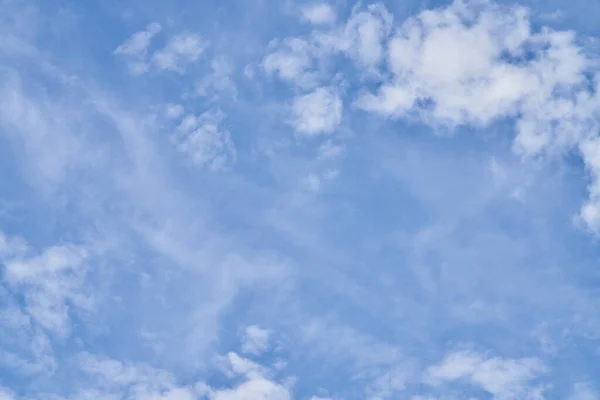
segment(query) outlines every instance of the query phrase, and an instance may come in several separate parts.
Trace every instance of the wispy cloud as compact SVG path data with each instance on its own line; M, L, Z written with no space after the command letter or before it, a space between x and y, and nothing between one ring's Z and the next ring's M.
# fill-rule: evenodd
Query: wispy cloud
M457 1L444 6L327 2L239 2L216 4L179 0L162 4L120 4L51 6L38 0L13 0L0 4L0 79L4 89L0 97L0 204L9 204L0 214L0 399L106 400L379 399L592 399L598 397L595 353L599 328L595 236L600 226L597 49L570 24L578 11L565 6L562 21L550 21L535 8L485 1Z

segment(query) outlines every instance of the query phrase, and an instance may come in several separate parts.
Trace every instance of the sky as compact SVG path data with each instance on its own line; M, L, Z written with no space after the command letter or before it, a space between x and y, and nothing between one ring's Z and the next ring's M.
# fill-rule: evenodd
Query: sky
M331 1L317 0L0 0L0 400L511 400L600 400L600 125L600 3L596 0L501 1L475 0Z

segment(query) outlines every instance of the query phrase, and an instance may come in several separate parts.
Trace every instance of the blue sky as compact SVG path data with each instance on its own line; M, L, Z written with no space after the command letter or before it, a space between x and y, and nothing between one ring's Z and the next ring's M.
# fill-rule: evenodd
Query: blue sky
M600 399L600 273L598 269L600 222L600 80L597 18L600 4L591 0L502 2L479 0L378 2L276 0L228 1L145 1L1 0L0 13L0 400L307 400Z

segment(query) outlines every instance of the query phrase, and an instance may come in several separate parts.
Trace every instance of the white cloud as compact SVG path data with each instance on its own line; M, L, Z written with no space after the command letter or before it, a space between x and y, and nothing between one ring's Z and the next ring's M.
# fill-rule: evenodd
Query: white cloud
M300 9L302 19L311 23L311 24L318 25L331 24L335 22L336 18L335 11L331 5L327 3L313 3L302 6Z
M515 360L496 357L488 358L471 351L458 351L448 354L441 364L429 367L427 371L426 381L434 385L459 380L463 380L480 387L497 398L509 398L518 397L534 389L527 386L531 381L546 371L545 363L535 358L524 358Z
M223 113L218 110L204 112L200 116L188 115L183 118L176 130L172 135L172 139L179 151L187 155L192 162L196 165L205 167L213 171L223 170L231 166L235 161L236 153L230 132L222 127L221 125L225 117Z
M311 46L307 41L297 38L291 38L283 41L279 48L266 56L262 62L262 66L266 73L271 75L275 74L281 79L289 83L302 88L310 88L315 86L318 80L318 74L312 70L314 65Z
M78 364L82 372L92 379L90 388L82 389L76 397L81 399L81 395L89 393L94 394L90 398L94 398L99 395L108 396L105 398L114 398L130 400L193 400L199 398L196 388L178 385L174 376L170 373L144 364L124 363L120 361L87 353L80 353L77 357Z
M342 101L338 93L334 88L321 87L314 90L313 92L295 97L291 106L292 118L291 122L297 132L310 136L325 133L332 133L340 125L342 118Z
M185 111L184 107L178 104L170 104L166 106L165 110L165 114L166 118L172 120L177 119L182 116Z
M224 369L224 372L231 377L236 376L242 376L250 379L254 379L269 376L270 374L270 370L248 359L244 358L233 352L231 352L220 359L221 365Z
M262 378L258 378L249 380L232 389L225 389L217 391L211 394L209 398L212 400L254 400L258 399L271 400L291 400L292 398L287 388L272 381Z
M271 336L271 332L269 330L263 329L255 325L246 327L242 341L242 351L248 354L259 355L265 352L269 348L269 344Z
M153 38L162 30L160 25L157 23L150 23L146 29L135 33L115 50L115 54L127 57L129 70L132 75L140 75L148 71L149 67L147 61L148 49Z
M389 34L392 27L393 17L382 4L368 5L368 10L360 12L352 16L348 22L345 29L345 37L351 44L348 49L349 53L357 60L360 65L369 68L375 68L380 62L384 54L383 43Z
M182 73L188 65L193 63L198 60L205 50L206 45L198 34L186 32L174 36L170 38L165 47L155 52L152 57L153 62L159 70L167 70Z
M27 313L39 324L45 329L52 333L64 336L68 335L70 330L70 322L69 311L70 307L76 307L87 310L91 304L91 298L83 292L82 288L85 271L87 252L81 247L69 245L62 245L48 248L39 255L32 255L18 254L0 257L5 267L4 279L10 285L21 290L24 295Z
M514 142L514 151L526 156L561 153L572 148L582 147L583 157L596 180L590 159L594 157L593 142L587 143L587 138L598 130L598 106L600 102L586 77L592 64L578 45L572 32L556 31L546 28L534 33L530 26L528 10L520 6L508 7L487 2L475 3L455 1L451 6L423 12L401 24L387 46L387 64L392 77L383 81L375 93L364 92L355 103L359 108L388 117L402 117L417 115L428 123L452 128L461 125L487 126L503 118L515 118L516 136ZM594 231L600 229L599 205L594 182L590 188L590 202L582 209L581 218Z
M211 63L211 68L212 72L201 79L197 85L197 91L198 95L212 98L212 100L219 100L221 95L228 95L233 98L237 98L237 89L232 77L234 69L233 65L224 58L220 57L212 59Z
M220 361L225 363L226 370L225 371L230 377L235 376L243 376L246 380L234 388L230 388L215 390L209 390L208 398L212 400L252 400L256 399L275 400L291 400L292 398L288 388L284 385L274 381L270 377L272 371L254 362L244 358L234 353L230 353Z
M146 55L152 38L161 31L161 26L157 23L150 23L146 29L135 33L115 50L115 54L124 54L138 57Z
M152 23L144 30L135 33L115 50L115 54L124 57L127 62L129 70L132 75L141 75L149 71L152 66L159 71L171 71L179 73L183 73L188 65L197 61L205 50L206 44L197 33L186 32L180 33L169 38L166 44L163 48L156 50L152 55L149 49L152 39L162 30L160 25L156 23Z
M357 9L345 24L329 31L313 33L313 39L318 50L317 55L326 56L340 52L349 56L360 67L370 73L376 72L385 54L384 44L392 29L393 17L382 4L373 4L368 6L366 10Z

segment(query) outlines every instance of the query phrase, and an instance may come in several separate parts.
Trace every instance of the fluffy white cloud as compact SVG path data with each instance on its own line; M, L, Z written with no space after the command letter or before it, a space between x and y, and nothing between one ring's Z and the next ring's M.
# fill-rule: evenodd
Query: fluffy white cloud
M254 362L244 358L234 353L229 353L224 359L226 370L224 371L232 376L241 376L245 378L243 382L235 387L216 390L211 389L208 396L210 400L252 400L256 399L273 400L291 400L292 398L289 390L286 386L274 381L270 377L272 371Z
M174 36L170 38L165 47L155 52L152 57L153 62L159 70L168 70L181 73L185 70L186 66L193 63L198 60L205 50L206 45L199 35L194 33L186 32Z
M266 55L262 63L262 67L268 75L276 75L281 79L296 86L303 88L307 88L314 87L318 81L318 74L312 70L314 64L311 45L305 40L298 38L291 38L283 41L276 50Z
M457 0L451 6L426 11L404 21L392 31L392 17L381 4L353 14L347 23L327 31L314 31L309 41L310 57L318 59L340 53L347 54L359 68L357 72L375 73L375 77L381 78L375 91L358 86L361 93L354 103L359 108L385 117L400 118L417 116L429 124L450 129L462 125L484 127L505 118L514 118L516 131L513 147L517 153L527 156L546 154L556 155L579 147L594 180L590 188L590 201L582 209L580 219L594 232L600 230L600 204L597 193L597 174L594 164L594 137L599 130L598 115L600 99L597 95L599 79L593 77L593 63L577 43L574 33L546 28L534 32L530 25L529 10L519 6L503 6L488 2L466 2ZM379 71L383 60L387 71ZM305 73L316 72L309 69Z
M534 358L524 358L515 360L496 357L488 358L471 351L459 351L451 353L438 365L428 367L426 381L434 385L459 380L463 380L479 387L498 398L517 398L532 390L528 385L532 380L547 370L542 360Z
M213 400L254 400L258 399L265 400L291 400L292 398L288 390L283 386L272 381L262 378L258 378L249 380L232 389L226 389L217 391L211 394L210 399Z
M439 12L430 11L404 24L389 45L389 64L394 80L383 84L377 95L365 95L357 103L361 108L392 116L402 116L415 111L432 122L454 126L464 124L483 126L503 117L518 116L515 145L518 150L528 154L535 154L541 151L573 144L585 133L592 115L584 90L578 86L584 81L584 73L587 61L574 44L571 33L546 31L536 34L530 33L526 10L520 8L504 9L493 7L480 12L466 8L458 2L450 8Z
M335 11L331 5L327 3L311 3L301 7L300 11L302 19L315 25L330 24L336 21L336 15Z
M340 125L342 118L342 101L338 93L334 88L328 87L321 87L314 90L313 92L295 97L291 106L292 120L291 122L297 132L310 136L325 133L332 133Z
M255 325L246 327L242 341L242 352L250 354L259 355L268 350L271 333L269 330L263 329Z
M347 22L327 31L317 31L312 34L315 49L312 53L317 57L324 57L339 53L344 54L354 60L357 65L364 69L368 73L375 73L385 54L385 42L392 29L393 17L382 4L369 5L365 10L356 9Z

